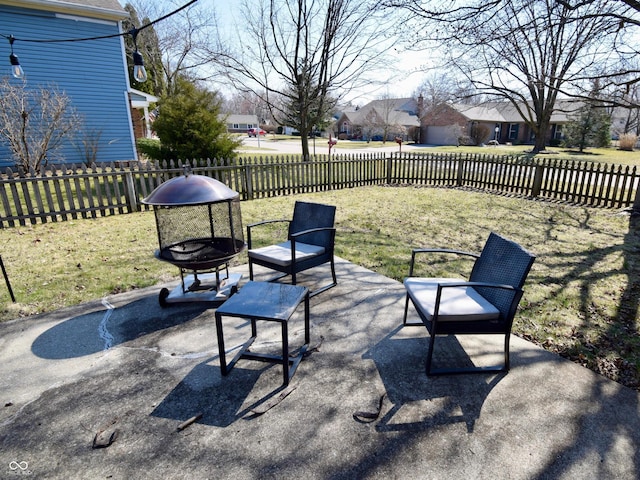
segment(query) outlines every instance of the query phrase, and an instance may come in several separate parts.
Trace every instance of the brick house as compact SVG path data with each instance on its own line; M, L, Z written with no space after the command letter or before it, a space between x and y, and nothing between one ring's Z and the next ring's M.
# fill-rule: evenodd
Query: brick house
M418 113L418 102L411 98L402 98L400 99L387 99L375 100L356 110L342 112L335 124L339 138L346 139L371 140L381 140L385 135L387 141L399 136L404 140L408 139L412 128L418 129L420 125Z
M129 89L129 98L131 109L131 116L135 139L142 138L151 138L153 135L152 127L153 113L149 111L150 105L158 102L160 98L134 89Z
M421 117L421 143L433 145L457 145L461 138L472 137L473 130L482 125L486 134L480 142L485 143L491 140L496 140L501 143L518 143L525 144L532 143L534 139L533 133L511 102L488 102L480 105L452 104L440 104L427 109ZM574 101L563 100L556 102L556 109L552 116L547 141L562 139L562 126L570 121L571 113L577 110L580 105Z

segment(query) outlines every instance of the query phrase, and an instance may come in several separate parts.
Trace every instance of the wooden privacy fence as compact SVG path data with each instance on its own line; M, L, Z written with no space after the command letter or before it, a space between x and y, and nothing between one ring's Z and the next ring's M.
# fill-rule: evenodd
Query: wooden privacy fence
M242 158L228 161L206 160L186 162L136 163L129 166L109 164L51 169L41 173L16 174L8 168L0 182L0 228L81 218L91 218L150 209L141 201L164 181L183 174L185 165L194 173L213 177L238 192L243 200L348 188L367 185L402 184L467 188L496 193L540 198L583 205L616 208L628 207L634 203L640 175L636 167L551 159L534 160L508 156L465 154L396 153L389 155L319 156L305 162L300 156L288 156L260 159Z

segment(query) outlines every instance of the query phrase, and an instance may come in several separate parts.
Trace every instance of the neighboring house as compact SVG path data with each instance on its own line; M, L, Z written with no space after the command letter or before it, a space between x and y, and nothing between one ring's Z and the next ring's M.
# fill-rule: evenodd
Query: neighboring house
M422 143L433 145L457 145L462 137L471 137L474 127L481 125L486 126L487 136L482 142L496 140L501 143L533 143L534 135L530 128L524 121L513 104L506 102L489 102L479 105L451 104L441 104L428 109L421 117L421 135ZM574 101L560 100L556 104L556 108L551 118L551 124L547 137L547 141L562 140L562 126L570 121L572 113L577 111L580 105Z
M251 128L260 128L259 121L257 115L251 115L229 114L226 118L227 129L228 133L246 133Z
M152 121L155 114L149 111L150 105L158 102L159 98L141 91L130 88L129 91L129 97L134 135L135 139L142 138L150 138L153 136L152 131Z
M97 40L48 43L37 43L20 40L67 40L121 34L121 21L129 15L116 0L0 0L0 33L7 36L12 34L16 39L13 48L24 70L27 87L54 85L71 98L74 107L84 119L84 127L77 132L74 142L66 142L61 153L64 162L77 163L85 161L86 157L77 145L89 142L96 144L96 158L97 162L128 161L137 159L131 114L131 107L140 108L140 99L138 92L130 91L123 38L119 36ZM10 44L7 40L2 50L0 75L10 76L8 56ZM0 145L0 166L14 165L10 153L4 145ZM9 77L12 82L22 81Z
M400 99L386 99L376 100L356 110L342 112L336 123L339 138L366 140L381 140L386 136L385 140L392 140L398 136L406 141L412 128L418 128L420 125L418 113L418 103L415 99L407 98Z

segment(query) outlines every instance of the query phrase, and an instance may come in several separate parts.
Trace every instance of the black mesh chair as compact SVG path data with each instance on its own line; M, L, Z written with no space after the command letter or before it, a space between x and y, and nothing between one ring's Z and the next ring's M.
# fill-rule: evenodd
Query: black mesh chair
M403 324L408 325L425 325L430 335L430 341L426 364L427 375L505 371L509 370L509 342L513 320L523 292L522 287L536 257L516 243L492 232L480 254L444 249L417 249L412 252L409 277L403 281L407 292ZM459 334L501 334L505 335L504 346L504 365L486 367L452 368L432 369L432 359L436 337L440 335L457 335ZM428 253L447 253L470 256L476 258L469 280L450 278L419 278L413 276L417 255ZM407 318L410 299L423 323L407 323Z
M315 290L310 295L315 295L332 287L337 284L334 261L334 253L335 231L334 224L336 207L332 206L299 201L295 203L292 220L268 220L252 224L247 226L247 237L250 281L254 278L254 264L284 273L272 280L288 275L292 278L291 284L296 284L296 274L310 268L329 263L331 269L332 283ZM253 248L252 231L259 227L278 222L288 222L288 239L284 242L259 248Z

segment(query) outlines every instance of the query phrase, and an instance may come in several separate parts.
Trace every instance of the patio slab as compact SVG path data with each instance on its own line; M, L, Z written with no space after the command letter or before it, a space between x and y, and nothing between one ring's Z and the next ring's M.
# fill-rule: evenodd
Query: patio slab
M640 469L640 435L639 394L517 337L512 337L512 370L506 375L468 375L428 378L424 372L428 336L425 328L401 327L405 294L401 284L338 258L338 286L311 299L311 353L300 365L287 391L281 389L281 367L242 359L227 377L220 376L213 309L199 303L159 307L157 287L133 291L47 314L0 324L0 478L17 478L28 473L34 478L270 479L275 478L338 479L427 479L636 478ZM448 337L446 347L438 350L434 361L491 362L500 358L501 337ZM241 319L224 330L227 349L237 348L246 338L250 327ZM279 327L260 326L254 349L278 349ZM302 343L302 311L290 321L291 348ZM327 279L308 277L301 280L321 283Z

